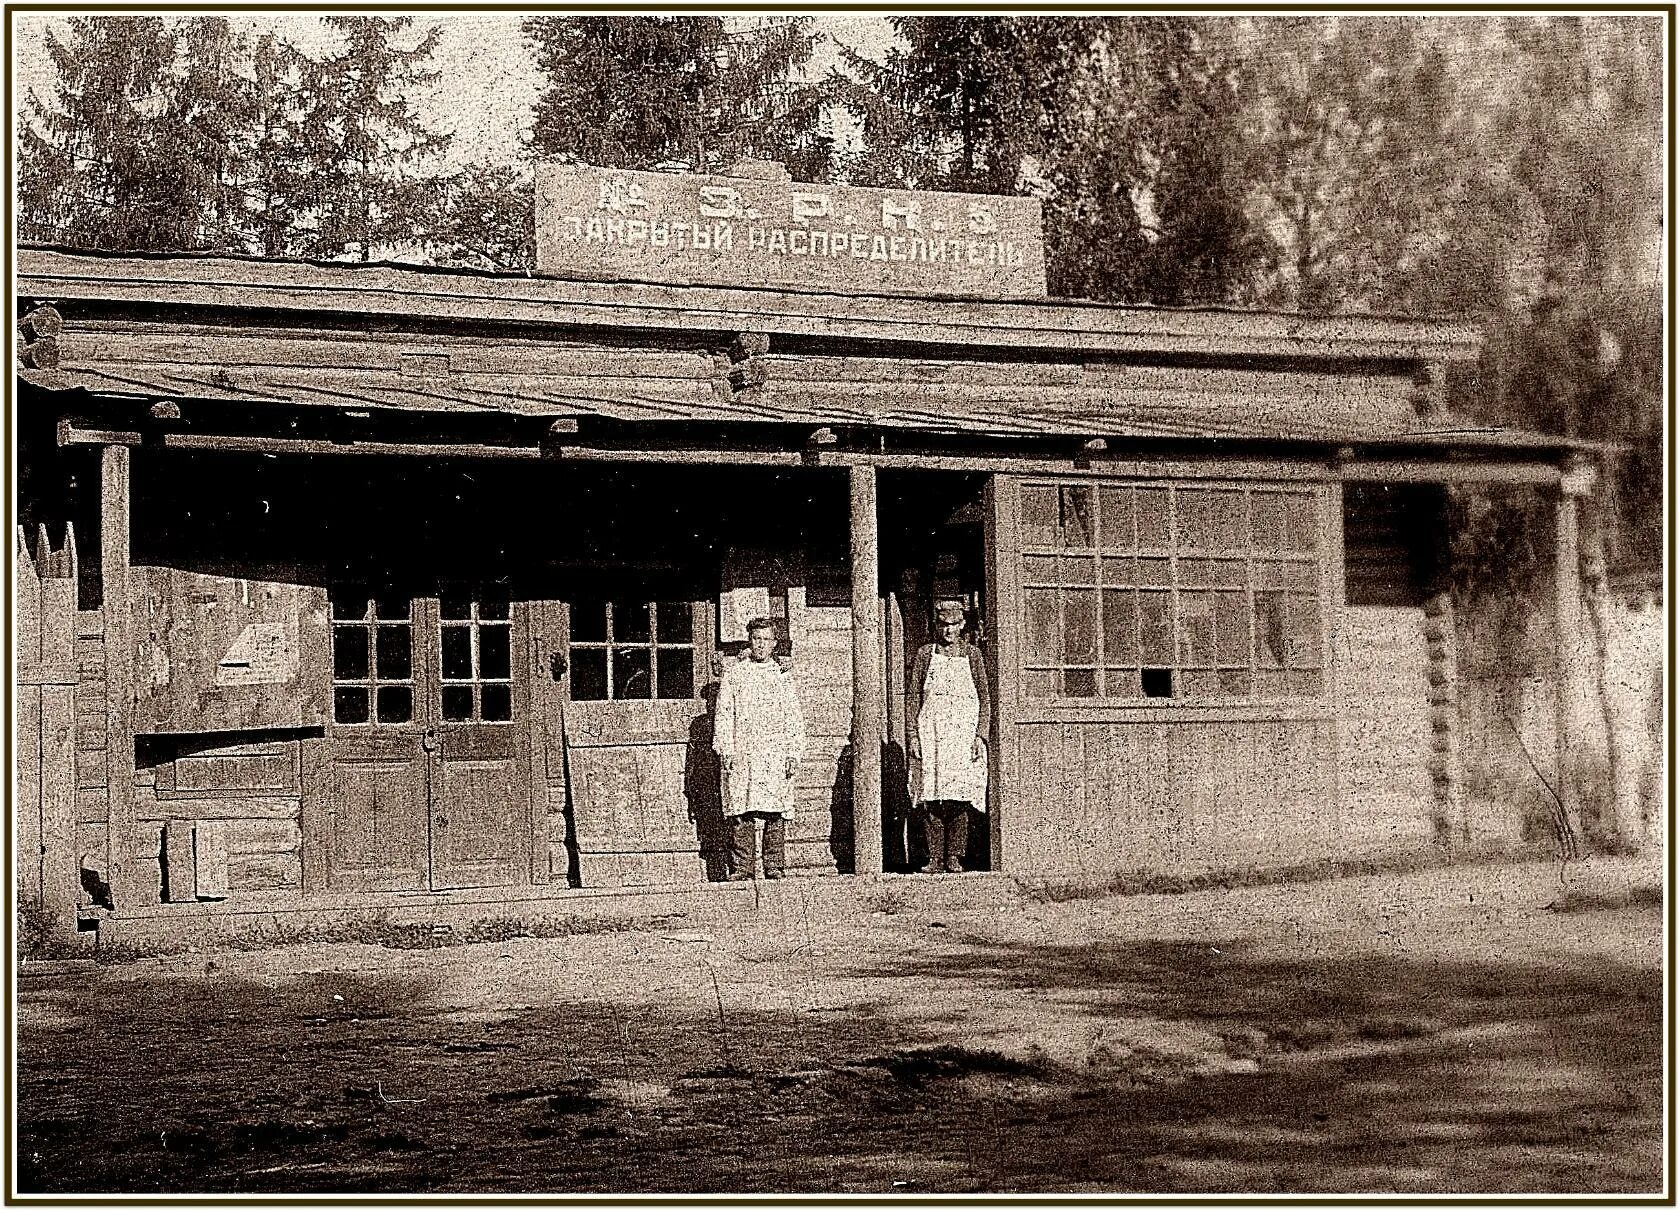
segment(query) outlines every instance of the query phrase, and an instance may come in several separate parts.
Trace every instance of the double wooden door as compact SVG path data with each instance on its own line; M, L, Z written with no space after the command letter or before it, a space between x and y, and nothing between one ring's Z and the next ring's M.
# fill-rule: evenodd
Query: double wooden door
M333 703L326 744L323 835L326 883L333 889L402 891L509 885L528 881L533 833L531 825L529 625L526 604L511 601L504 587L492 583L448 586L408 594L346 585L332 594Z

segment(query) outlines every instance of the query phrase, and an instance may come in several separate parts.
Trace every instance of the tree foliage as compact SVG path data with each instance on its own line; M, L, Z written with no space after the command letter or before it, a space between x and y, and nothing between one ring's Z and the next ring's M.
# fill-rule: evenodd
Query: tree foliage
M865 149L845 166L848 178L863 184L1033 194L1045 206L1048 271L1052 293L1118 301L1186 302L1223 300L1236 289L1257 249L1246 228L1229 119L1237 100L1220 26L1210 21L1178 17L1093 18L1047 17L893 17L902 44L876 63L852 54L838 91L863 128Z
M1613 474L1623 558L1655 559L1660 551L1663 317L1656 285L1662 242L1663 22L1639 15L1098 17L1033 14L1007 17L892 17L897 44L873 60L846 51L843 71L811 78L816 33L809 18L531 16L521 28L544 80L528 152L632 169L672 163L715 172L744 157L783 160L796 179L1032 195L1043 200L1051 293L1142 304L1247 303L1312 312L1385 311L1466 314L1488 335L1481 362L1452 381L1454 408L1469 417L1627 444ZM76 16L45 39L55 84L24 99L16 195L21 238L89 248L219 251L325 258L414 257L448 265L532 269L531 160L445 166L446 138L419 120L415 95L431 82L438 30L385 14L322 18L338 45L313 56L273 35L246 36L222 16ZM832 133L842 112L861 129L861 146L838 147ZM1523 520L1477 515L1496 544Z
M536 106L533 141L538 154L569 157L600 166L641 169L678 161L699 172L718 171L745 157L784 161L797 179L826 180L832 151L820 117L829 95L824 81L802 82L797 77L810 59L815 40L806 18L765 19L741 27L714 16L656 16L594 17L536 16L521 26L547 84Z

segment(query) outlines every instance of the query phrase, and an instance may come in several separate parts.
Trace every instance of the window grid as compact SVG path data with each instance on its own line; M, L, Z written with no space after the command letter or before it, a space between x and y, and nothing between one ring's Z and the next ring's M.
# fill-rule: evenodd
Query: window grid
M441 718L449 722L510 722L512 718L511 615L507 601L475 595L449 594L440 599L439 624L439 708Z
M607 601L574 605L572 628L572 697L576 700L682 699L694 696L694 634L693 607L689 602ZM578 639L581 627L592 626L598 619L601 623L600 639ZM600 652L599 663L586 663L579 654ZM646 668L637 667L645 655ZM678 640L667 636L687 636Z
M1103 481L1080 485L1027 484L1023 488L1024 679L1028 698L1257 699L1316 696L1323 691L1318 492L1296 488L1202 482L1178 484Z
M372 597L358 591L339 590L329 597L332 641L334 724L342 726L367 726L406 724L413 721L414 689L411 600L405 597ZM355 603L361 612L351 615L346 608Z

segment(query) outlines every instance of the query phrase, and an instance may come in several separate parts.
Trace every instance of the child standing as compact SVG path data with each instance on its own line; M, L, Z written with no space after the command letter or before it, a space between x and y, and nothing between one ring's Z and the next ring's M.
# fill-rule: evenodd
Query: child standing
M756 820L763 824L762 862L766 880L784 877L786 824L793 809L794 780L805 743L802 716L792 677L773 657L778 637L769 618L754 618L747 623L749 653L724 671L717 699L713 746L721 760L724 813L733 820L730 881L753 878Z
M922 825L928 856L919 873L960 872L967 846L970 812L986 810L987 759L985 746L991 723L988 681L980 649L965 637L966 613L962 600L946 598L936 602L934 624L936 640L918 650L910 674L908 711L910 756L920 762L915 795L916 813Z

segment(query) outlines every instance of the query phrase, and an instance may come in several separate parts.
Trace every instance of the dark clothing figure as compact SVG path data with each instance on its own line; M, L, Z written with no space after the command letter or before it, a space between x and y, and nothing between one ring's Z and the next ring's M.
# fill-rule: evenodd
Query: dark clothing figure
M786 846L787 817L778 813L754 812L743 813L734 818L731 842L731 879L749 879L754 868L756 823L762 821L762 862L765 879L778 879L783 877L786 865Z
M920 873L961 873L967 849L971 808L967 801L938 800L923 802L917 806L928 856Z

